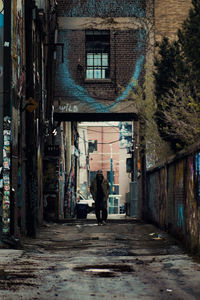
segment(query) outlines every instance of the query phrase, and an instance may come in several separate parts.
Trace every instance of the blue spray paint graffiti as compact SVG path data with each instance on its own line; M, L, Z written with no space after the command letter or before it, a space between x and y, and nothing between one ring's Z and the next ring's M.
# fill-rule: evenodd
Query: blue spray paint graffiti
M185 232L185 228L184 215L184 208L183 204L179 203L177 203L178 208L177 209L177 225L181 230L182 228L183 233Z
M77 84L72 78L70 74L69 68L68 51L67 43L65 43L64 63L59 65L57 72L57 74L62 74L61 80L62 86L66 88L68 92L68 96L76 99L82 102L84 102L97 112L102 113L108 113L112 109L116 107L121 101L125 100L129 93L134 87L139 78L142 68L144 64L145 58L143 54L139 55L139 56L136 62L132 77L129 83L124 90L121 95L117 97L115 101L111 105L107 105L100 103L98 103L95 99L88 95L87 91L81 86ZM141 48L144 44L145 34L144 30L140 30L139 35L140 39L139 39L137 48L138 52L141 52ZM67 39L67 35L70 31L66 30L61 32L60 33L60 38L62 41Z
M72 8L67 11L64 15L70 17L92 17L90 16L99 17L106 17L104 16L115 17L119 16L122 17L144 17L145 15L145 10L144 1L139 0L131 1L118 0L118 1L114 0L110 1L100 0L88 0L84 2L85 1L77 0L73 0L72 3Z
M144 46L144 42L146 38L146 31L144 29L140 29L139 32L139 39L137 49L139 51L141 51L143 46Z

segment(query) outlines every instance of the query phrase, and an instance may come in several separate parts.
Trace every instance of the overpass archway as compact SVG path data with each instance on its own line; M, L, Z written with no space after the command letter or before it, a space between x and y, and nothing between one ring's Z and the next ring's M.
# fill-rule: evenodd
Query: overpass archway
M133 151L133 142L137 137L138 132L136 132L138 121L138 117L136 113L88 113L78 113L54 112L54 120L59 126L66 123L76 124L75 127L71 126L71 127L76 129L78 138L81 134L79 124L88 123L90 124L86 126L95 126L94 130L89 129L89 131L96 131L97 135L100 130L105 134L106 130L99 129L105 126L109 127L109 123L132 123L132 139L130 148L128 153L127 148L121 149L117 155L119 156L117 163L118 167L121 171L120 175L123 180L127 179L126 185L127 189L127 197L123 196L124 205L128 198L127 215L133 217L139 217L140 214L139 209L139 202L141 198L139 195L139 183L137 175L138 169L139 151ZM101 147L101 160L105 160L104 163L111 166L109 145L116 139L113 131L112 138L105 136L106 143L102 140L100 141ZM85 152L85 157L88 155L88 160L91 164L89 167L90 169L89 175L87 181L87 187L89 188L91 179L95 172L95 168L92 163L99 158L93 158L93 154L89 154L87 149L87 154ZM82 183L78 177L80 177L81 170L79 162L73 166L73 170L77 177L76 192L80 190L80 186ZM85 139L87 143L84 147L88 149L88 144L88 140L96 138L95 136L91 137L92 136L87 132ZM80 155L80 142L76 143L74 139L72 147L77 148ZM104 170L105 176L111 176L111 168L109 173L105 166ZM114 178L113 180L114 186L119 185L124 185L121 180L114 182ZM127 158L129 158L129 170L127 173ZM102 150L106 145L102 148L102 144L107 144L107 149L108 150ZM118 130L118 141L120 145L120 130ZM68 152L68 161L72 155ZM123 189L119 187L117 194L121 195L118 191ZM70 167L67 172L67 174L71 172ZM118 213L120 213L120 201ZM116 149L114 144L112 149ZM117 157L114 158L116 164ZM77 134L71 133L71 136ZM117 171L113 169L113 173ZM116 156L116 151L113 150ZM104 123L107 125L102 125ZM84 166L85 169L88 168ZM81 137L82 141L83 137Z

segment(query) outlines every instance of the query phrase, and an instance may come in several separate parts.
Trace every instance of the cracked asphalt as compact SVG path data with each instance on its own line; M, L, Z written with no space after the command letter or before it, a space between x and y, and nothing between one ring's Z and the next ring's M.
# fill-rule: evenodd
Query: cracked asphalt
M0 300L22 299L47 300L55 299L62 300L96 300L104 299L135 300L146 299L159 300L187 300L200 299L200 264L186 253L179 245L176 240L153 225L134 220L127 220L111 220L104 226L97 226L94 220L79 220L69 223L46 223L40 228L36 239L22 238L22 249L0 249Z

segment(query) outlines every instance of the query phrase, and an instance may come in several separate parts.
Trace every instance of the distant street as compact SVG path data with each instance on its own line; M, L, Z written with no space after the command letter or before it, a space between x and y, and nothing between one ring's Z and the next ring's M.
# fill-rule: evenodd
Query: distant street
M55 299L64 300L98 300L103 299L138 300L142 299L163 300L189 300L200 299L200 264L188 256L171 237L152 225L125 218L117 220L111 220L104 226L97 226L95 220L79 220L68 223L46 223L40 228L37 239L24 238L22 250L0 249L0 300L22 299L47 300Z

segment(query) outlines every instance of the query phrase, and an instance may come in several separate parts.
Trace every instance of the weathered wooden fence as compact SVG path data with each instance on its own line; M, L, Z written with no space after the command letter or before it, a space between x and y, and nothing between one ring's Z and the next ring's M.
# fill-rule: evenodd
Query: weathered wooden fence
M147 171L146 178L146 196L143 211L145 217L150 221L155 223L164 229L169 231L179 237L191 251L200 254L200 144L190 149L187 153L181 153L163 165Z

